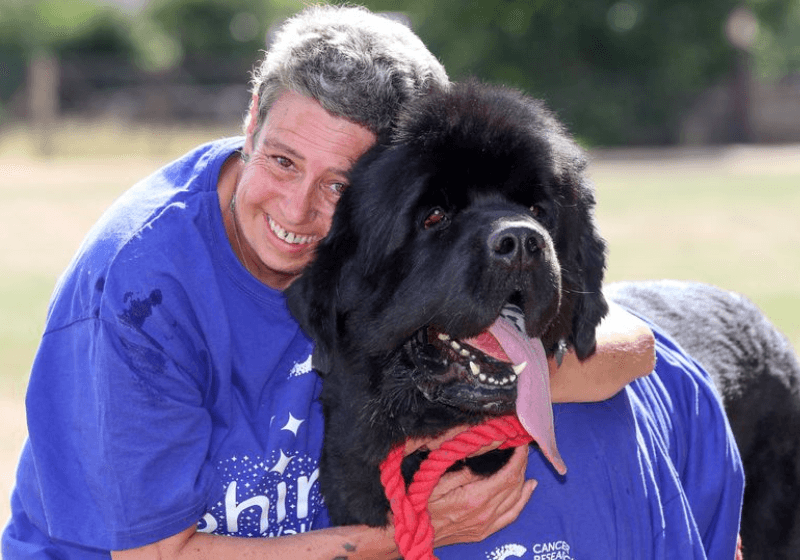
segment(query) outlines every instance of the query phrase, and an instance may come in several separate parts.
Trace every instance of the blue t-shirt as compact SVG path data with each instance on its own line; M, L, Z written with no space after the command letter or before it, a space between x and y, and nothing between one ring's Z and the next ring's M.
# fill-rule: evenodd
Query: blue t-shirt
M328 524L317 482L323 418L317 398L321 382L310 367L311 343L288 313L283 295L250 276L233 253L225 233L216 186L222 163L242 146L242 138L234 138L205 145L138 184L118 199L91 231L55 288L40 346L32 368L27 397L29 437L23 449L12 499L12 520L3 537L3 558L109 558L108 550L137 547L171 536L197 523L201 531L242 536L275 536L304 531Z
M729 560L734 558L744 486L744 476L740 457L718 396L707 373L655 328L657 361L653 374L636 380L611 399L599 403L554 405L554 419L559 450L569 470L561 478L537 450L530 453L527 475L539 483L517 521L479 543L447 546L435 551L441 560L522 558L528 560L620 559Z
M317 481L323 421L317 398L321 383L310 367L311 343L287 312L283 296L249 275L231 250L222 221L215 184L223 161L241 147L242 139L227 139L201 147L130 189L98 222L57 285L31 375L27 403L30 436L23 449L12 499L12 518L3 535L2 558L109 558L109 550L137 547L171 536L196 523L200 531L251 537L281 536L329 525ZM705 373L657 332L657 370L604 403L555 405L554 412L559 449L570 471L560 478L533 448L527 474L540 482L517 522L481 542L437 549L440 560L527 558L532 560L601 559L732 559L744 484L741 463L717 395Z

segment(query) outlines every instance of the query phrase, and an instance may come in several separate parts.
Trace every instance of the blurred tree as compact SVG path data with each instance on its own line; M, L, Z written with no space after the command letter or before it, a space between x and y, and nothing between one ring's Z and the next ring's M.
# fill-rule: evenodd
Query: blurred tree
M370 9L403 12L429 47L437 54L456 80L470 75L521 88L546 100L583 142L594 144L672 143L678 139L679 117L700 93L742 67L743 53L753 62L757 75L775 77L791 71L800 72L800 0L606 0L566 3L555 0L436 0L362 0ZM152 0L135 17L99 0L0 0L0 105L24 82L26 62L32 52L51 51L56 57L114 55L151 74L210 84L247 75L270 27L301 7L299 0ZM738 8L747 8L755 17L756 28L746 48L733 46L726 33L729 16ZM124 79L125 68L116 69L117 79Z
M142 15L149 25L173 41L187 70L192 74L192 67L199 65L207 70L209 65L217 64L221 71L232 64L243 78L251 66L259 51L265 48L266 35L270 24L289 15L298 9L298 3L281 0L152 0L146 7ZM203 72L207 80L214 80L213 73Z
M128 30L128 18L118 8L108 5L98 5L94 0L0 0L0 74L3 78L0 82L0 102L6 101L25 84L29 61L50 57L57 60L72 56L93 56L99 54L128 58L135 49Z
M402 7L425 42L439 56L454 79L472 75L495 82L516 86L545 99L585 142L606 145L626 143L660 144L677 141L679 126L676 116L691 103L698 93L730 72L737 52L726 38L724 28L728 15L738 6L738 0L611 0L566 3L555 0L486 0L472 3L461 0L406 0ZM780 27L792 9L796 10L799 0L745 0L765 30ZM367 0L366 4L374 10L399 10L397 1Z
M128 18L119 8L108 4L99 4L94 0L0 0L0 45L15 45L28 52L44 49L58 54L70 52L75 53L103 52L110 54L128 54L132 47L128 31Z
M760 25L752 47L752 53L754 57L755 70L760 77L774 79L793 73L800 73L800 0L794 0L785 10L771 15L769 26ZM764 9L775 9L771 2L763 2Z

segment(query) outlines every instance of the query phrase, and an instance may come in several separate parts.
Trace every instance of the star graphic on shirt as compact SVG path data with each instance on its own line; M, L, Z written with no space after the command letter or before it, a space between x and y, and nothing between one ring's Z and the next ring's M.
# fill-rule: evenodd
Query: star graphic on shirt
M297 431L299 427L305 420L295 418L290 412L289 414L289 418L287 422L281 429L291 431L297 437Z
M274 466L269 470L272 472L276 472L282 476L286 468L294 457L295 456L288 456L281 450L280 452L281 456Z
M301 363L295 363L291 370L290 369L289 377L295 377L309 373L313 370L312 363L312 357L310 354L305 361Z

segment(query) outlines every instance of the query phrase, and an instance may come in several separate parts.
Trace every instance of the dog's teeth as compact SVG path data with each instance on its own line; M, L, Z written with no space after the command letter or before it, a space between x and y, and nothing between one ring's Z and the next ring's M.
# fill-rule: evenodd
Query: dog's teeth
M458 351L462 348L461 347L456 341L452 341L450 344L452 349Z
M487 381L487 377L486 375L481 373L479 376L479 378L481 382L485 382Z
M480 369L479 365L474 362L470 361L469 364L470 369L473 374L473 375L478 376L480 373ZM483 375L481 375L481 377L486 377Z
M459 353L460 353L461 356L466 357L471 357L469 351L465 349L462 348Z
M439 340L446 342L450 340L450 338L447 334L443 333L439 333L438 336Z
M519 375L527 366L527 362L523 362L521 363L513 366L513 370L516 375Z
M511 381L509 382L515 382L517 379L517 374L513 374L507 378Z

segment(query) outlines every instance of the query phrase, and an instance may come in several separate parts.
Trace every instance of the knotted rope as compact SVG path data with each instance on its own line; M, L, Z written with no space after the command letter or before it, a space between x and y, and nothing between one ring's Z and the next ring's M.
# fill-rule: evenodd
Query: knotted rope
M474 426L442 444L439 448L432 451L422 463L407 491L400 467L404 456L404 444L393 448L380 466L382 484L394 515L395 541L404 560L436 560L433 550L434 533L427 507L428 500L440 478L451 465L494 441L502 441L500 449L529 444L532 440L515 415L508 415L493 418L482 424Z

